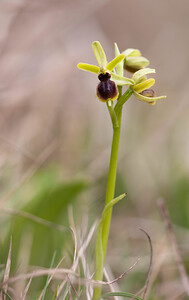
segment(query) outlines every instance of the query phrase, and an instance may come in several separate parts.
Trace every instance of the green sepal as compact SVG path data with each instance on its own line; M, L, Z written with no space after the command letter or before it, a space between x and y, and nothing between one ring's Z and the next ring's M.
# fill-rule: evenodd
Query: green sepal
M118 75L123 76L123 61L121 61L121 62L117 64L116 69ZM120 51L118 47L117 43L114 43L115 57L119 56L120 55Z
M126 57L129 56L141 56L141 54L140 50L136 49L129 48L127 49L126 50L122 52Z
M153 78L149 78L151 79L148 79L142 82L135 85L134 84L133 90L138 93L140 93L145 90L151 87L155 84L155 79Z
M129 85L133 85L134 83L134 81L133 80L119 75L111 72L111 79L119 86Z
M92 44L93 51L99 66L101 67L99 68L105 68L107 64L107 60L106 55L99 41L94 41Z
M142 101L144 101L148 103L153 104L153 102L155 102L159 100L167 98L165 97L167 96L152 97L147 97L140 94L133 90L133 92L136 98Z
M133 74L132 78L134 81L136 85L144 75L145 76L149 74L155 73L155 69L147 68L143 68L145 69L142 69L138 71Z
M82 70L91 72L97 74L99 73L100 69L100 67L94 65L83 63L79 63L77 66L78 68Z
M112 71L116 66L117 65L122 61L124 61L122 60L126 57L125 56L124 54L120 54L107 64L106 69L110 71Z

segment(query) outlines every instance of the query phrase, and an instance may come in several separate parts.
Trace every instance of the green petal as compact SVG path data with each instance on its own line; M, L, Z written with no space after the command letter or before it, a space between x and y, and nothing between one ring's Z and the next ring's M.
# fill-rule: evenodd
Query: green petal
M120 54L120 55L116 57L111 61L107 64L106 69L110 71L112 71L115 67L115 66L121 62L125 57L125 55L124 54Z
M145 101L145 102L153 104L154 100L156 102L158 100L165 99L166 97L167 96L152 97L147 97L140 94L134 91L133 92L137 99L142 100L140 101Z
M128 48L127 50L126 48L126 50L122 52L126 57L129 56L141 56L141 52L137 49Z
M106 54L105 53L100 43L101 42L96 41L95 40L92 44L93 51L99 66L103 68L105 68L107 64Z
M100 69L99 67L94 65L83 63L79 63L77 66L78 68L82 70L91 72L97 74L99 73Z
M135 85L134 84L133 90L138 93L140 93L145 90L151 87L155 84L155 79L151 78L149 79L148 79L142 82Z
M132 79L136 82L134 83L138 83L142 77L147 75L150 74L155 73L155 69L147 68L143 68L145 69L142 69L134 73Z
M134 81L133 80L119 75L111 72L111 78L116 84L120 86L127 85L133 85L134 83Z
M117 64L116 69L118 75L123 76L123 61L121 61L121 62ZM119 56L120 54L119 48L118 47L116 42L114 45L115 53L115 57Z

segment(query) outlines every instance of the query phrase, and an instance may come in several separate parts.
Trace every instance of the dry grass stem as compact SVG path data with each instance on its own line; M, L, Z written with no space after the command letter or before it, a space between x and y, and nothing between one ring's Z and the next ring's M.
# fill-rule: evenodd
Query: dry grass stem
M148 272L144 288L143 299L144 300L146 296L147 291L148 289L151 276L152 271L153 257L153 251L152 242L150 237L148 233L144 230L140 228L140 229L146 236L148 240L150 248L150 260L149 265Z
M34 278L42 276L51 275L53 274L56 279L62 279L62 277L63 275L72 274L78 277L78 274L74 273L72 270L68 269L60 268L61 269L52 268L50 269L46 269L38 270L24 274L20 274L16 276L12 277L8 279L8 283L12 283L17 281L20 280L24 280L32 278L30 277ZM56 269L56 274L55 272Z
M108 267L104 268L104 276L107 281L111 281L112 274L109 273L112 271L108 270L107 272L107 268ZM114 284L110 284L109 286L110 290L110 292L118 292L119 290L117 283L116 281ZM113 300L121 300L122 298L123 297L119 297L119 298L116 296L112 297L115 299ZM116 289L115 287L116 284Z
M162 215L164 221L166 226L168 236L170 240L175 258L177 265L181 278L182 283L186 293L189 297L189 281L187 273L181 257L175 234L174 233L173 226L170 220L169 214L163 199L159 199L158 202L158 206Z
M8 285L9 278L11 265L11 260L12 244L12 238L11 236L9 250L6 264L4 276L2 287L2 300L5 300L6 296L5 298L6 293L7 295Z
M138 258L134 264L128 269L119 276L113 280L107 282L101 281L93 281L95 280L91 281L95 284L106 285L110 285L118 281L127 275L137 264L140 260L140 258Z
M30 286L33 278L31 277L28 282L24 290L22 295L21 296L21 300L25 300Z
M47 284L42 291L38 299L39 300L41 300L44 294L46 289L49 285L53 278L56 273L57 270L63 261L64 260L64 256L60 261L57 266L54 270L54 271L53 275L52 273L48 280Z

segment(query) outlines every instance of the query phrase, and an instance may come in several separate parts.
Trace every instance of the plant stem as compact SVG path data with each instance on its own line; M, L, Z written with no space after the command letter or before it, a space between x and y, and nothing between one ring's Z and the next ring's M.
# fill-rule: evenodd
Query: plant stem
M117 167L118 155L120 135L121 128L122 106L120 106L117 115L118 126L116 128L113 123L113 135L111 152L109 168L107 183L105 206L114 198L116 179ZM96 244L96 251L95 274L95 280L102 280L103 276L103 268L105 260L108 241L110 226L111 222L112 208L110 208L105 217L101 233L101 242L98 237ZM99 299L101 294L101 287L94 287L93 300ZM124 96L125 102L128 100L132 93L132 92L129 88L123 96L120 95L120 100ZM119 104L119 98L117 102Z
M120 135L121 127L121 118L122 112L121 110L119 114L118 121L119 127L113 129L113 135L111 153L109 168L107 183L106 196L105 205L107 204L114 198L115 188L116 179L117 167L118 154L119 146ZM103 225L102 238L102 245L104 257L105 261L106 251L108 241L110 226L111 221L112 209L110 209L106 217Z

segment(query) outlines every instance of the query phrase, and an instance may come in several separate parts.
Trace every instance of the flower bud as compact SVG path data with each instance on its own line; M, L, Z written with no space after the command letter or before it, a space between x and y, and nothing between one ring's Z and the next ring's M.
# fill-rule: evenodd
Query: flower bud
M149 65L149 59L148 61L145 57L141 56L129 56L125 58L124 63L124 68L128 71L133 73L139 70L144 68Z

